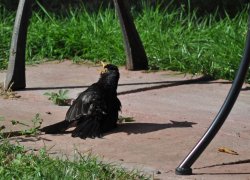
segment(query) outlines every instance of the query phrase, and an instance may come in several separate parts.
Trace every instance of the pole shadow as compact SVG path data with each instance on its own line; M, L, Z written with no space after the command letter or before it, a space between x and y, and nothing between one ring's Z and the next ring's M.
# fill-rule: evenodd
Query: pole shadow
M208 168L216 167L227 166L241 164L250 164L250 159L246 159L244 160L234 161L232 162L222 163L206 166L194 168L192 169L199 169L197 170ZM238 175L242 174L242 175L246 174L250 174L250 172L228 172L222 173L224 172L220 173L221 172L217 173L211 173L207 172L209 173L194 173L194 175Z
M182 85L196 83L208 83L212 80L215 80L208 76L203 76L198 78L186 80L168 81L164 81L146 82L140 82L119 84L118 87L122 86L126 86L145 85L155 85L153 86L147 87L134 89L132 90L120 92L118 92L118 95L133 93L144 91L157 89L169 87ZM87 88L91 85L85 85L83 86L65 86L47 87L27 87L26 89L20 90L16 90L19 91L29 91L44 90L48 90L67 89L80 89ZM218 82L221 83L230 83L228 82ZM217 82L213 82L211 83L215 83Z
M249 91L250 89L250 87L244 87L246 88L242 88L241 91Z
M244 164L249 163L250 165L250 159L245 159L247 160L242 160L231 162L216 164L208 166L198 167L193 169L201 169L214 167L223 166L229 165Z

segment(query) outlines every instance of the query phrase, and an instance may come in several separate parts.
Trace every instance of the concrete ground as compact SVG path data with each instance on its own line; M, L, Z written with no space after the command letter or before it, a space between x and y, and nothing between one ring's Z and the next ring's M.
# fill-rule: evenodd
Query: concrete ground
M249 123L250 101L250 86L245 84L233 109L220 131L201 156L192 166L194 175L188 176L181 176L175 175L175 169L194 146L209 126L219 110L231 86L230 82L222 80L186 83L186 80L199 78L168 71L147 73L142 71L130 71L120 68L121 77L119 83L118 91L122 106L121 116L133 118L134 122L120 124L116 130L99 139L86 139L72 138L70 134L50 135L41 135L37 138L19 137L11 138L30 148L38 149L46 146L50 153L58 155L64 154L68 157L73 157L76 151L83 153L91 153L98 156L102 160L119 164L129 169L135 168L158 179L250 179L250 127ZM26 67L27 89L16 92L22 97L15 99L6 99L0 98L0 116L5 116L5 121L0 122L6 126L6 131L15 131L25 127L11 125L10 120L14 119L29 124L37 112L43 119L42 127L64 119L68 106L56 106L42 94L63 89L70 89L69 98L74 98L89 85L98 80L100 67L94 67L90 65L80 65L72 64L69 60L61 63L52 62ZM224 153L218 151L223 146L235 151L240 155L235 155ZM5 72L0 72L0 82L4 80Z

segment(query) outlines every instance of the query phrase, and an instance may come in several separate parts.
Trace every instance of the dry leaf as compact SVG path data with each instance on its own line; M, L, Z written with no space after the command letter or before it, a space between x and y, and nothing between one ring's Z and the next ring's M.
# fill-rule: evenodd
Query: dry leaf
M217 151L230 154L235 155L239 155L237 152L226 147L222 147L217 149L219 150Z

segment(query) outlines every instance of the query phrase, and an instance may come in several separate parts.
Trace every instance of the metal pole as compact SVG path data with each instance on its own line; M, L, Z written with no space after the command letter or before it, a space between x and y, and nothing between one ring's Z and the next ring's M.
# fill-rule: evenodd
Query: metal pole
M4 88L7 89L11 86L11 90L23 89L26 87L25 70L25 56L26 42L27 32L29 21L29 19L31 15L31 8L32 0L20 0L19 3L14 26L10 51L9 62L8 67Z
M223 124L230 112L239 94L243 84L249 67L250 59L250 33L249 24L248 25L248 30L245 48L243 57L241 62L237 73L230 90L220 110L212 123L206 132L200 140L182 162L176 169L175 173L178 175L191 175L192 171L191 167L215 136ZM249 22L250 24L250 16L248 19L248 24Z
M144 70L148 69L148 63L147 56L140 38L135 26L132 16L129 11L124 0L113 0L115 7L119 20L121 27L124 41L124 45L127 59L126 66L128 70Z

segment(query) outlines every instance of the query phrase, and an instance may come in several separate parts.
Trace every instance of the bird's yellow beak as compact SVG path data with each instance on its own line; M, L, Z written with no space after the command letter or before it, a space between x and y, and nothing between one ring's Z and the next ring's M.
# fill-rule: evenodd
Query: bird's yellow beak
M104 67L108 64L105 64L102 60L101 63L104 69Z
M108 64L105 64L105 63L101 61L101 63L103 67L100 71L101 74L105 73L109 70L107 68L103 68Z

